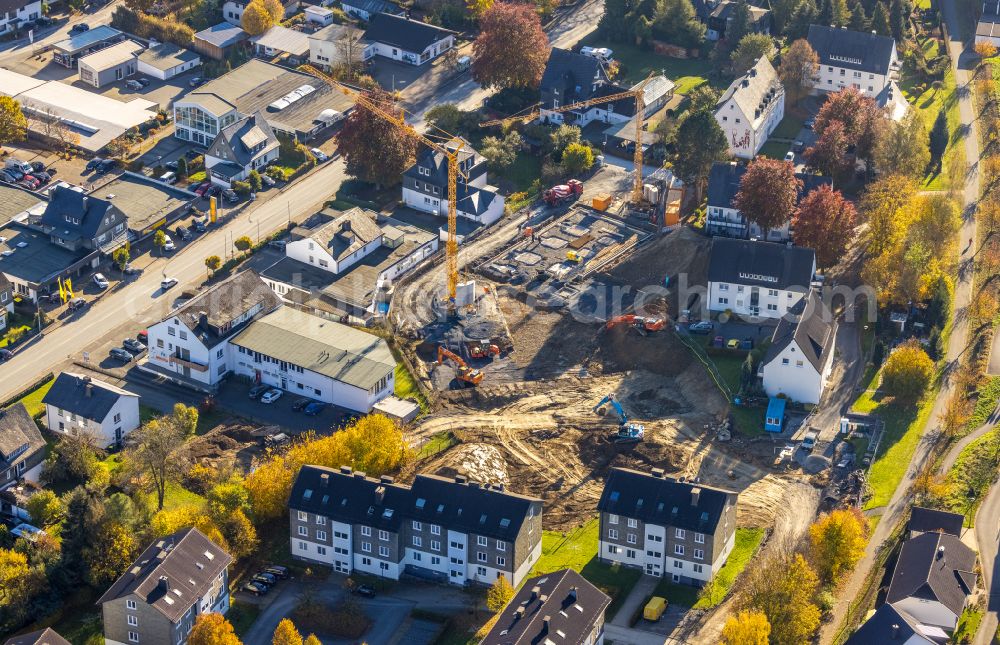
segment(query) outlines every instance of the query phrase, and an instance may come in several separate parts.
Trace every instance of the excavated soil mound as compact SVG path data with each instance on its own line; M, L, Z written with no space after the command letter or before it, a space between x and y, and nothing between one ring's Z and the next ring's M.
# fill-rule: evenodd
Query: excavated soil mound
M672 330L664 330L643 336L633 329L621 326L600 333L593 361L601 365L603 373L607 373L635 369L642 369L662 375L673 376L685 370L691 361L691 354L674 336Z

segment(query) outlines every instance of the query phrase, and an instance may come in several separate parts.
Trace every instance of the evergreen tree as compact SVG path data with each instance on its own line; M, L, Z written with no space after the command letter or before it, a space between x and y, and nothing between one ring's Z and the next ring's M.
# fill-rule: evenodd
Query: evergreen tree
M888 14L883 2L879 0L876 4L872 13L871 24L871 29L879 35L887 36L891 34Z
M817 0L817 6L819 13L817 20L819 25L830 26L835 26L833 23L833 17L832 0Z
M797 4L796 0L771 0L771 15L773 31L774 35L782 35L786 32Z
M67 589L81 583L87 572L85 555L94 538L96 530L104 516L104 507L98 497L82 486L78 486L69 495L65 520L62 530L61 556L58 579Z
M848 26L852 31L867 32L869 29L869 23L863 4L858 0L853 0L850 6L851 18Z
M907 26L909 11L909 5L903 0L891 0L889 20L891 30L893 38L898 42L903 42L908 31Z
M929 136L929 146L932 163L936 164L940 166L942 157L946 150L949 138L948 126L946 115L944 110L940 110L937 116Z
M845 27L849 24L851 17L851 11L848 7L847 0L830 0L829 5L831 9L832 18L831 22L832 26L839 27Z
M798 5L795 10L788 28L786 32L789 39L794 40L808 37L809 26L817 22L818 11L814 0L802 0Z
M745 0L738 0L732 14L732 18L726 27L726 41L734 45L739 42L752 31L752 18L749 6Z
M605 0L605 10L598 26L599 32L608 39L617 42L627 41L629 37L628 22L627 17L631 8L631 4L630 0Z

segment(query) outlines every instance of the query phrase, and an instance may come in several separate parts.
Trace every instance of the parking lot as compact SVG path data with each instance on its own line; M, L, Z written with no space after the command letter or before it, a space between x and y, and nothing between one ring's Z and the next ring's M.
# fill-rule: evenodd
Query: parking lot
M251 400L248 395L251 385L248 381L237 377L230 377L221 387L216 397L218 405L236 412L240 415L266 425L280 425L283 431L293 434L313 430L322 435L330 434L341 427L358 414L332 405L326 405L318 415L310 416L301 411L293 410L293 404L303 396L290 392L284 392L279 399L269 404L256 400Z

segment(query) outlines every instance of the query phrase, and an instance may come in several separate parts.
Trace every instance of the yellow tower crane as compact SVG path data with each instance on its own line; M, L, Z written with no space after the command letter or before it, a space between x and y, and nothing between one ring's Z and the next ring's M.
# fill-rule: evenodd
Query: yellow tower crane
M446 258L447 286L449 310L455 307L458 278L457 214L457 183L459 175L467 181L468 175L459 165L459 157L464 141L457 137L450 135L443 143L432 139L405 122L404 113L401 108L398 115L384 109L369 98L363 93L345 85L310 65L301 65L299 69L325 82L335 90L352 97L355 101L376 115L392 123L404 133L445 156L448 162L448 236L446 244Z
M645 114L644 88L652 77L652 74L636 87L627 91L577 102L559 107L547 108L537 106L531 112L502 119L491 120L480 123L480 127L488 127L496 125L504 126L515 122L528 122L538 118L545 113L561 113L577 109L612 103L619 100L631 98L635 100L636 112L635 118L636 130L635 150L633 160L635 168L635 174L631 199L632 203L637 204L643 202L643 180L642 175L643 161L642 136Z

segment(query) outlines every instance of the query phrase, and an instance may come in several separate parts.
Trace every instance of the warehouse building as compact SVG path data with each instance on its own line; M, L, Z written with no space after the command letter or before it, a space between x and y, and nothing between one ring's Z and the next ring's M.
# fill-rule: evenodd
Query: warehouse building
M104 48L123 39L124 33L107 25L101 25L84 32L74 34L63 40L56 43L52 46L53 57L52 61L71 69L75 68L79 59L88 54Z

